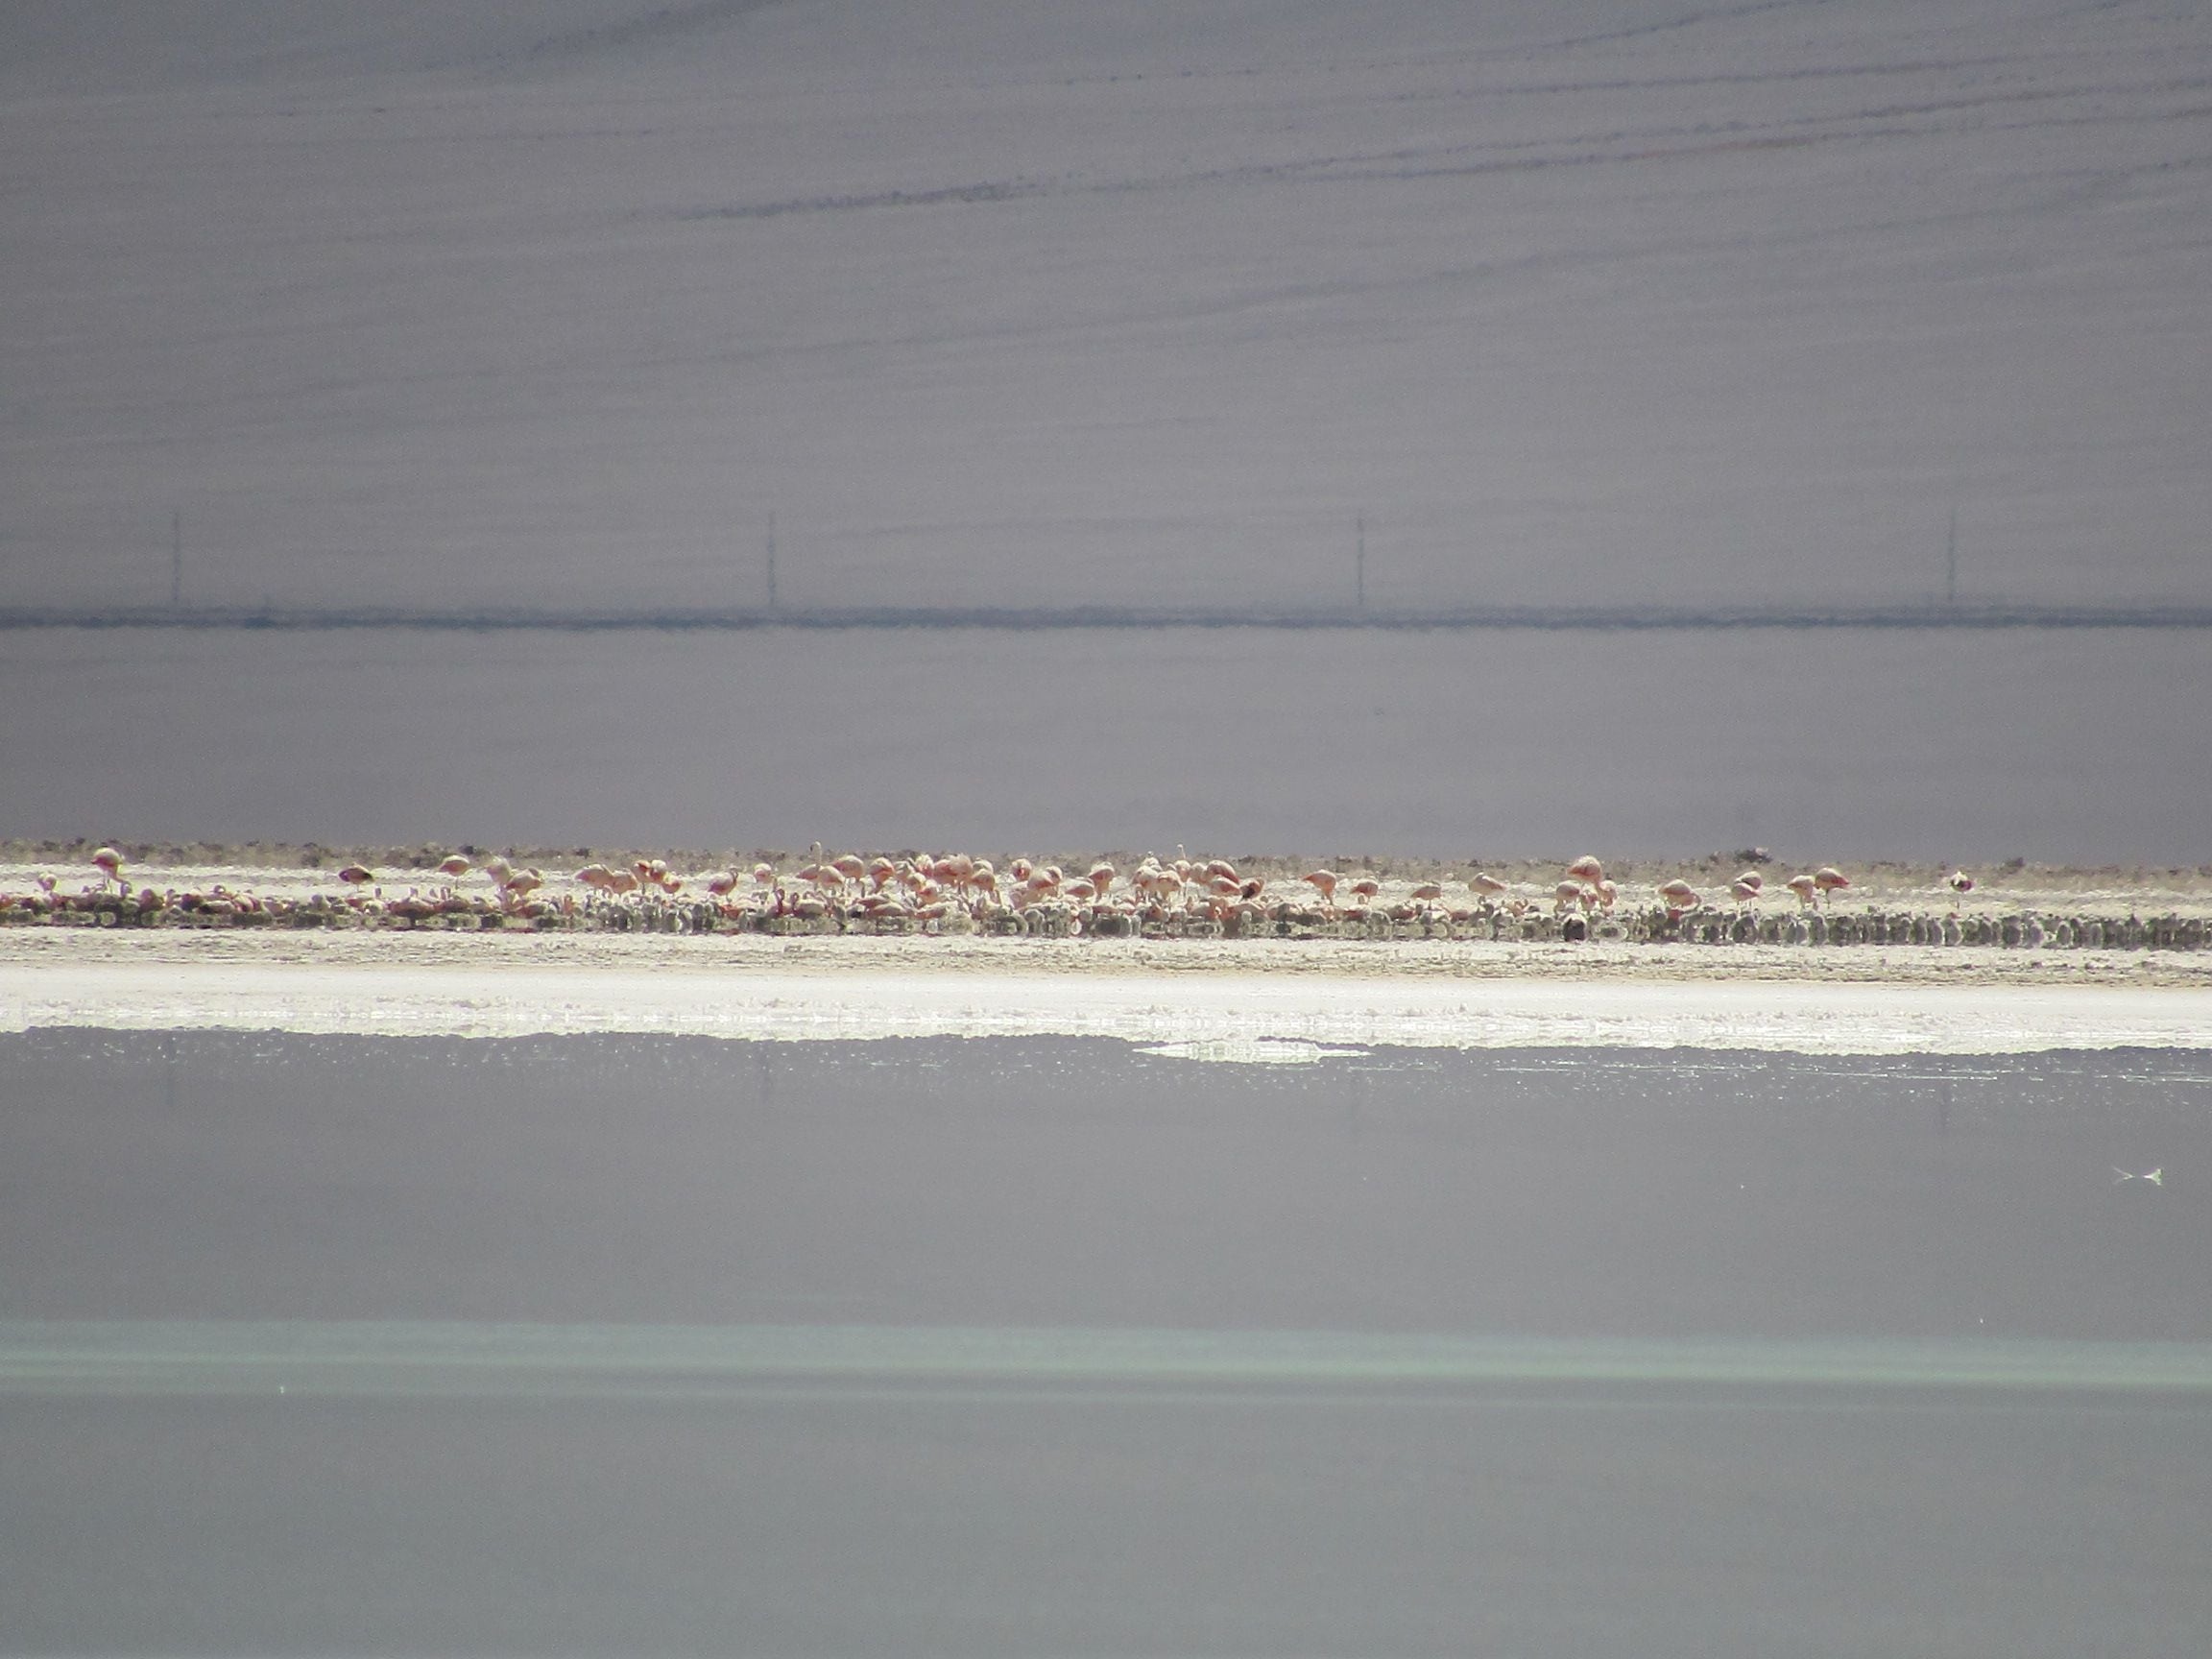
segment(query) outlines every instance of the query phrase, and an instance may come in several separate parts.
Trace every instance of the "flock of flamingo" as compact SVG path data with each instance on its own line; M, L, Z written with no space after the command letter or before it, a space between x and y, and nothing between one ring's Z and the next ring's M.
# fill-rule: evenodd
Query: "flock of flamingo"
M680 875L661 859L588 864L562 878L493 855L480 864L455 854L429 870L388 878L362 863L336 870L337 890L264 895L216 882L204 889L133 887L117 849L102 846L89 859L100 879L70 892L49 873L19 892L0 891L0 923L74 925L363 926L803 933L998 933L1052 936L1450 938L1568 942L1596 938L1719 943L2140 944L2199 948L2204 926L2176 917L2127 926L2096 918L1966 918L1917 911L1837 911L1833 899L1853 882L1828 865L1780 882L1798 902L1791 915L1761 914L1766 877L1747 867L1711 898L1678 877L1627 900L1595 855L1576 857L1547 891L1479 871L1461 880L1399 883L1320 868L1278 884L1222 859L1145 858L1127 874L1103 859L1083 870L1013 857L1004 869L973 854L827 855L817 843L805 863L786 874L769 863ZM1974 889L1973 877L1956 870L1943 882L1956 897Z

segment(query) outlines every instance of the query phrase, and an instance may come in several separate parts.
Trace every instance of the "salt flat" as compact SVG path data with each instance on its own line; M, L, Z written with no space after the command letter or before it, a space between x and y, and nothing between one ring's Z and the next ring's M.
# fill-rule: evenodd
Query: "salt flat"
M216 960L0 960L0 1030L66 1025L124 1029L228 1029L485 1037L636 1031L760 1041L847 1040L927 1036L1096 1035L1182 1047L1197 1059L1310 1059L1330 1046L1711 1047L1837 1053L1992 1053L2126 1046L2212 1047L2212 985L2127 987L2088 982L2020 984L1963 968L1945 983L1822 982L1805 979L1656 979L1617 958L1548 967L1562 977L1527 977L1510 956L1468 947L1445 947L1470 962L1427 955L1350 972L1324 951L1285 972L1252 972L1252 959L1186 959L1183 972L1145 972L1140 959L1095 946L1014 953L974 947L934 951L839 941L837 954L769 949L584 952L589 960L466 960L473 951L447 952L442 961L379 964L373 950L317 962Z

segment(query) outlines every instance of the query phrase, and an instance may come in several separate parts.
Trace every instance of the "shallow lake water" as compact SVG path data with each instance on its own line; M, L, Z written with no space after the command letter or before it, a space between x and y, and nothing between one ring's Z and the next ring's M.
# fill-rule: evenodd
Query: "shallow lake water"
M191 840L776 848L962 846L980 854L1104 850L1455 856L1681 855L1763 845L1801 864L1878 858L2195 865L2208 860L2200 781L2212 767L2212 649L2191 629L1303 632L1224 629L997 632L955 629L637 634L205 633L122 629L0 633L0 699L20 720L24 786L0 802L0 835Z
M2212 1481L2212 1057L2165 1050L1868 1059L1687 1051L1357 1049L1296 1066L1209 1064L1108 1040L943 1039L781 1045L628 1037L486 1041L45 1030L0 1037L0 1647L10 1651L733 1651L853 1652L2196 1653L2212 1612L2200 1540Z

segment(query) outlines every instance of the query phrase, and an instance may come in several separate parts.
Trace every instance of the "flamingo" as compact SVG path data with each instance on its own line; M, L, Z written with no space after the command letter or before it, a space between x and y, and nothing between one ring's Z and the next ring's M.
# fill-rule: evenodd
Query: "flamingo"
M1584 854L1566 867L1565 875L1593 885L1604 879L1604 874L1600 861L1594 855Z
M438 866L438 870L449 878L459 877L467 873L471 866L470 861L468 857L458 854L446 856Z
M357 863L347 865L337 872L337 878L340 881L356 886L373 882L375 878L374 873L370 869Z
M122 854L112 846L102 846L91 856L91 863L102 872L103 878L102 885L104 891L110 881L122 886Z
M1334 892L1340 878L1334 872L1324 869L1318 869L1306 874L1302 879L1315 888L1325 904L1333 907Z
M1974 878L1961 870L1955 870L1943 879L1955 894L1963 895L1973 890L1976 884Z
M1564 879L1555 884L1552 895L1554 915L1562 915L1570 908L1582 902L1587 890L1581 881L1574 879Z
M1484 901L1494 902L1509 892L1509 883L1485 872L1479 872L1468 880L1469 888Z
M1659 895L1667 903L1671 919L1676 919L1696 906L1699 901L1698 893L1685 880L1678 878L1662 884L1657 890Z
M1835 891L1848 887L1852 884L1848 878L1833 867L1822 867L1814 873L1813 879L1817 890L1824 896L1831 896Z
M1731 881L1729 890L1733 900L1740 907L1753 904L1760 896L1760 885L1740 876Z
M1811 908L1816 904L1817 883L1815 875L1801 874L1790 878L1786 884L1798 898L1802 908Z

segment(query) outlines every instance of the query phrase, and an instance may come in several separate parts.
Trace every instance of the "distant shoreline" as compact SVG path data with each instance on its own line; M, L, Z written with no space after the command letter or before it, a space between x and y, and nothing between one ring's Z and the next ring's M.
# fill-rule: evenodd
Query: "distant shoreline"
M1427 608L1263 606L1137 608L1105 605L929 607L785 607L608 611L457 607L446 609L272 605L0 608L0 631L148 629L216 632L391 630L436 632L698 632L917 630L1025 631L1126 630L1582 632L1759 630L1902 630L2212 629L2212 606L2185 604L2070 605L1928 600L1858 606L1791 605L1688 607L1664 605L1432 607Z

